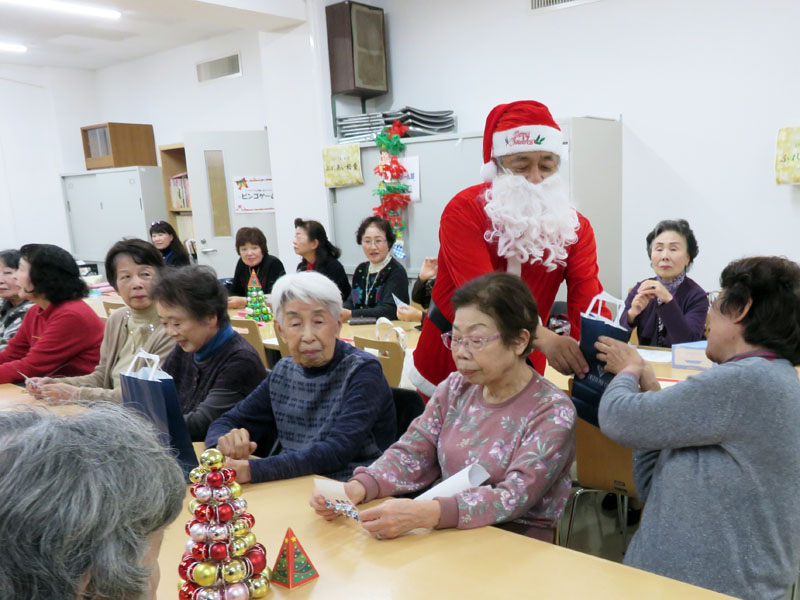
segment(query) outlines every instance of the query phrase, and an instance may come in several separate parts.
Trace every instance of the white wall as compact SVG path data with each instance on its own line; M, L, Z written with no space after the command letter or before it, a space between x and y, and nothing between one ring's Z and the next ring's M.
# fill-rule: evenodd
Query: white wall
M659 219L686 217L696 232L701 250L692 274L707 290L716 288L720 269L733 258L752 253L784 254L795 260L800 259L800 186L778 186L774 183L775 141L778 127L800 125L800 78L796 77L796 23L800 22L800 3L793 0L764 0L758 3L741 0L608 0L550 12L532 13L529 0L460 0L407 0L386 3L393 98L378 103L380 110L407 105L431 109L455 109L460 131L482 130L486 114L497 103L530 97L547 103L557 118L588 115L624 118L623 287L651 273L643 244L646 233Z

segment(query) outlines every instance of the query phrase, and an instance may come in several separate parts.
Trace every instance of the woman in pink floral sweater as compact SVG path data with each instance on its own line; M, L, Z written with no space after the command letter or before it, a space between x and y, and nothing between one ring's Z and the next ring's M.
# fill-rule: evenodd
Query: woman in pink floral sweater
M420 490L477 462L491 475L485 484L462 492L453 497L438 497L431 501L393 499L359 513L363 527L378 539L394 538L416 528L468 528L498 524L507 529L552 542L556 524L563 513L571 486L569 471L574 457L574 408L564 393L539 375L526 363L538 321L537 306L526 285L516 276L495 271L470 282L455 293L452 300L455 312L452 332L443 335L444 344L451 349L457 370L438 386L423 414L411 424L408 431L369 467L358 467L345 489L353 504ZM319 494L311 498L311 506L326 519L336 518Z

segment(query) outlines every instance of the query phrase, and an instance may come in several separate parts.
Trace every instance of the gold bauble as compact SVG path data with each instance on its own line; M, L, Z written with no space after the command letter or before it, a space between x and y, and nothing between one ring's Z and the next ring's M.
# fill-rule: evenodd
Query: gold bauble
M241 494L241 486L236 482L234 481L227 484L230 490L232 498L238 498Z
M197 499L193 499L189 501L188 506L188 510L190 514L194 515L195 513L195 509L199 502Z
M248 586L250 593L250 599L259 599L265 597L269 591L270 582L268 577L266 577L262 574L255 576L248 581ZM265 569L266 572L269 569Z
M213 585L217 579L217 564L213 562L203 562L196 565L192 573L192 580L200 586L203 587L208 587Z
M201 456L200 461L202 466L215 471L219 469L223 466L225 459L223 454L218 449L211 448L204 451Z
M189 478L192 483L199 483L203 481L203 479L208 472L208 469L201 467L196 467L190 471Z
M243 535L241 539L245 541L248 549L252 547L256 544L257 540L256 536L253 532L249 532Z
M232 526L234 534L237 537L245 535L249 530L249 524L246 520L242 519L237 519Z
M244 555L248 548L246 541L239 537L236 537L230 544L230 552L232 556L237 557Z
M224 563L222 568L224 581L227 583L235 583L241 581L245 575L245 567L242 561L234 559Z

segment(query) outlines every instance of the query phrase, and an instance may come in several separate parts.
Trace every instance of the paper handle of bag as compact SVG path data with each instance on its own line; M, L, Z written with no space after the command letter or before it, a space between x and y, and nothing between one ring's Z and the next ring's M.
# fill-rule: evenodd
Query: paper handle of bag
M393 331L394 332L397 340L404 352L407 347L407 334L402 328L394 326L394 325L390 320L385 317L380 317L376 320L375 331L375 339L383 341L388 341ZM380 325L389 325L390 329L382 336L380 332Z
M142 350L140 350L133 358L124 374L130 374L136 361L140 359L144 360L151 368L149 376L149 380L156 380L155 374L158 369L160 361L160 356L155 354L148 353Z
M621 328L620 319L625 305L623 301L603 291L593 298L586 310L586 315L595 312L599 314L601 310L602 302L616 305L617 309L614 321L613 322L614 325ZM595 307L595 302L598 305Z

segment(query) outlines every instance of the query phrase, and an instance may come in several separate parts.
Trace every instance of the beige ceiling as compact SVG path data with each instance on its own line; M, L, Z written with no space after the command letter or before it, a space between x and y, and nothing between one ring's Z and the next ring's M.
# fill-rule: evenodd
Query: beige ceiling
M110 20L77 16L0 3L0 41L25 44L29 50L24 54L0 52L0 63L96 69L241 29L272 31L294 26L305 20L305 2L301 0L99 0L88 4L119 10L123 14L119 20Z

